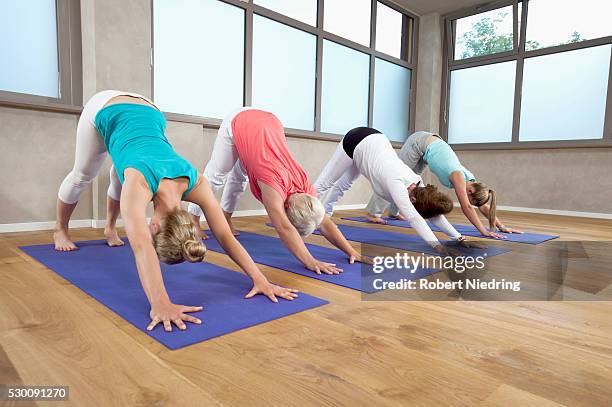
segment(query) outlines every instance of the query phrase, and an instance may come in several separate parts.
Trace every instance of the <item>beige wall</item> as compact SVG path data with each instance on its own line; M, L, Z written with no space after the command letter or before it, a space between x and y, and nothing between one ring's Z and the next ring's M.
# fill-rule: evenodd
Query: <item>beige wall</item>
M0 224L9 223L41 222L55 219L55 204L59 186L64 177L72 169L75 147L75 133L77 116L68 114L40 112L20 109L0 108L0 195L2 199L2 209L0 213ZM82 195L82 203L76 209L73 219L92 219L92 199L90 189Z

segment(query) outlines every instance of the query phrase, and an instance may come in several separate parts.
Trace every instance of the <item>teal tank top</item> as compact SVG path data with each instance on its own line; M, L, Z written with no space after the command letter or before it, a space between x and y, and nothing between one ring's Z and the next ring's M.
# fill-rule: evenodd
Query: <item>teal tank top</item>
M453 172L458 171L462 173L466 181L475 181L474 175L461 164L456 154L448 144L442 140L434 140L427 148L423 158L428 165L430 169L436 176L441 183L448 188L454 188L449 178Z
M183 199L194 188L198 175L197 170L186 160L177 154L166 138L164 131L166 127L166 119L160 111L153 107L145 105L126 103L120 103L107 106L98 112L95 119L95 124L111 157L121 184L124 184L124 171L128 168L132 168L142 173L153 195L155 195L162 179L175 179L181 177L189 178L189 186L183 195Z

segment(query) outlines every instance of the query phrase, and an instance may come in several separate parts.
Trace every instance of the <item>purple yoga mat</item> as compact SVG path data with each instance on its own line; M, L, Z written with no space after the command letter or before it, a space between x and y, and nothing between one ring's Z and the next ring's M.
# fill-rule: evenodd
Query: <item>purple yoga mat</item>
M498 232L507 238L502 241L530 244L539 244L551 240L559 238L559 235L551 235L532 233L514 234ZM456 230L463 235L473 237L478 237L485 238L473 225L465 225L453 224ZM383 217L387 221L387 225L406 228L411 228L410 224L406 221ZM360 222L369 223L366 217L347 217L342 219ZM430 223L428 224L433 231L440 231L440 229Z
M132 251L128 245L116 248L109 248L104 241L87 241L78 243L80 250L72 252L56 252L53 245L41 245L21 247L24 252L51 269L142 331L170 349L177 349L239 330L327 304L327 301L302 293L293 301L280 300L275 304L262 295L248 300L243 297L252 288L251 280L243 274L208 263L186 263L170 266L162 264L165 284L172 301L177 304L203 306L203 311L190 314L202 319L203 325L187 324L187 331L180 331L175 326L172 333L166 333L160 324L151 332L145 331L149 321L149 303L140 285Z
M367 227L360 227L344 225L337 225L345 238L349 240L377 246L386 247L426 254L437 255L434 249L418 235L414 235L389 231L385 231ZM450 245L461 252L465 256L479 256L490 257L510 252L510 250L505 248L490 245L484 249L464 248L453 242L447 241L441 241L441 243ZM321 234L318 230L314 234Z
M249 253L255 262L307 277L368 293L380 291L374 287L374 280L382 278L386 281L417 280L438 272L438 269L418 268L414 270L408 269L387 269L383 275L374 273L371 265L366 265L359 263L349 264L346 256L342 251L311 244L305 245L314 257L321 261L335 264L344 271L337 275L317 274L305 268L282 243L279 238L267 236L246 232L242 232L237 238ZM204 241L209 249L215 251L223 253L223 250L214 238L210 238Z

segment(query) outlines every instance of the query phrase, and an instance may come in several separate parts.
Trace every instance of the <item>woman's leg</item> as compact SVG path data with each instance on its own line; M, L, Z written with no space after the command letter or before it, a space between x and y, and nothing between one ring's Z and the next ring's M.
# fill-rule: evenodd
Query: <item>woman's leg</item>
M75 250L76 246L71 240L68 233L69 220L76 206L81 194L97 175L107 155L107 152L102 139L95 128L94 120L97 113L109 99L116 95L112 93L100 92L92 97L85 106L77 124L75 163L73 168L61 184L58 194L54 238L56 250L65 251Z
M347 171L353 167L353 160L348 156L344 150L342 140L338 145L332 157L319 176L314 184L314 186L320 198L322 198L338 181L344 174Z
M107 220L104 233L107 240L108 245L112 247L123 246L124 242L120 239L116 229L116 222L120 212L120 204L121 184L114 166L113 164L110 169L110 183L107 195Z
M248 186L248 177L244 169L240 160L237 160L227 179L221 199L221 207L223 210L232 232L236 236L240 234L233 226L231 219L240 198Z
M366 208L367 212L367 218L370 222L379 223L387 223L382 218L385 211L389 206L389 202L377 195L373 194Z
M209 183L214 193L218 191L225 183L228 175L238 160L238 154L230 130L235 113L225 118L219 129L215 142L210 160L206 166L203 174ZM199 221L203 213L201 209L198 205L191 203L188 208L188 212L192 215L197 225Z
M330 217L333 213L333 209L335 204L341 199L345 192L350 189L353 184L360 174L357 168L353 165L348 169L344 173L327 194L322 202L324 206L326 214Z

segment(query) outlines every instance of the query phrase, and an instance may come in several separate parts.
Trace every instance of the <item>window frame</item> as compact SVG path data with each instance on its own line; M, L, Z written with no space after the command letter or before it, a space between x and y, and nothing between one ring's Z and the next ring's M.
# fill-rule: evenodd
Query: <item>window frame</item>
M58 52L59 98L0 90L0 106L7 107L24 108L36 110L72 113L79 114L82 109L82 64L81 25L80 4L79 0L56 0L56 23Z
M417 74L419 17L388 0L371 0L370 46L368 47L332 33L323 30L324 0L317 0L317 25L313 26L253 3L253 0L217 0L245 10L244 105L251 105L252 101L253 24L253 16L257 14L296 29L315 35L317 43L316 50L315 103L314 131L286 128L286 135L294 137L330 141L339 141L344 135L321 132L321 109L322 87L323 53L323 40L328 40L364 53L368 55L370 59L369 93L368 104L368 127L373 125L375 60L379 58L412 70L410 97L408 134L414 133L416 105L416 80ZM375 49L376 39L377 1L403 14L403 33L406 39L402 41L402 58L411 54L411 61L396 58L381 52ZM221 119L216 119L171 112L163 112L170 120L202 124L206 127L215 128L221 123ZM153 25L154 17L154 0L150 0L152 25L151 34L151 93L154 99L154 29Z
M612 44L612 36L603 37L580 42L547 47L529 51L525 50L529 0L502 0L480 6L475 6L447 14L443 16L443 36L444 40L443 53L442 88L440 116L440 136L448 142L448 117L450 106L450 79L452 71L465 68L469 68L516 60L518 64L516 68L512 136L511 142L494 142L451 144L454 150L483 150L572 148L612 147L612 56L610 61L606 104L604 120L603 139L579 140L519 141L520 119L524 64L525 59L533 57L556 54L563 52L589 48L601 45ZM513 5L514 34L514 50L506 52L457 60L454 60L455 20L508 6ZM522 2L522 12L519 33L518 4Z

